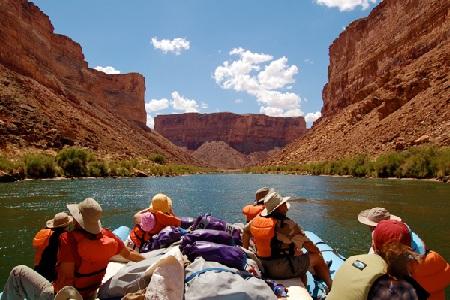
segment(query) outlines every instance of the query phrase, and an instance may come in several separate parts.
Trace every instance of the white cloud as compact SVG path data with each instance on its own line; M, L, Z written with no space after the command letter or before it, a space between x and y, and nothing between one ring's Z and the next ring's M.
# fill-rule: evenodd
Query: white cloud
M201 102L201 106L200 104L201 109L207 109L208 108L208 104L204 102Z
M377 2L377 0L315 0L316 3L320 5L324 5L328 7L334 8L334 7L339 9L341 11L350 11L354 9L359 6L361 6L364 10L369 8L371 4L372 2L372 4Z
M182 51L191 49L190 48L190 41L189 41L184 38L176 38L172 40L165 39L159 40L158 41L157 37L152 37L151 42L155 49L159 49L164 53L173 53L176 55L180 55Z
M287 63L287 58L283 56L282 58L272 61L269 65L265 66L265 69L258 74L258 80L262 87L262 88L270 90L282 88L289 84L296 82L293 77L298 73L298 69L296 65L288 66Z
M110 66L103 67L101 66L96 66L94 69L98 71L105 72L103 73L110 74L118 74L122 73L120 71L115 69L114 67Z
M154 117L152 117L148 112L147 114L147 121L146 123L147 127L148 127L153 129L154 127Z
M318 111L314 113L307 113L305 117L305 121L310 125L322 116L320 111Z
M310 65L314 64L314 61L311 59L307 58L303 60L305 61L304 62L307 64L312 64Z
M234 103L237 104L243 103L243 100L239 98L238 98L234 100Z
M159 111L165 109L169 107L169 100L165 98L163 98L159 100L157 99L153 99L149 102L145 104L145 108L147 112L152 112Z
M226 61L221 65L216 68L213 76L217 84L224 89L231 89L236 91L245 92L255 97L260 106L260 112L272 116L303 116L300 106L300 98L296 93L282 91L285 89L291 89L291 84L295 83L294 77L299 71L297 66L293 65L289 66L287 57L283 57L274 60L273 56L262 53L254 53L248 50L241 48L236 48L229 51L230 56L238 56L234 61Z
M196 100L186 98L178 93L179 92L175 91L171 93L172 99L171 104L174 109L177 110L184 112L198 112L199 105L198 105Z

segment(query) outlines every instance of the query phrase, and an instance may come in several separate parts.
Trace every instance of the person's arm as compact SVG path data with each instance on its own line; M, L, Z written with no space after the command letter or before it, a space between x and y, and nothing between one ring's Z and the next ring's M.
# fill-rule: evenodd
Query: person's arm
M250 244L250 240L251 236L250 227L251 222L247 224L246 224L243 231L242 240L243 245L242 246L243 248L248 249Z
M74 244L69 241L69 237L67 232L65 232L60 235L59 240L58 260L57 271L57 277L53 283L55 290L55 294L61 289L65 286L74 286L75 263L75 259L73 251Z
M141 261L145 259L142 255L138 253L133 250L129 250L127 247L123 247L119 254L120 255L126 259L131 260L129 261L137 262Z
M59 265L58 270L58 274L57 278L54 283L55 294L61 289L65 286L74 286L74 272L75 266L74 262L63 262Z

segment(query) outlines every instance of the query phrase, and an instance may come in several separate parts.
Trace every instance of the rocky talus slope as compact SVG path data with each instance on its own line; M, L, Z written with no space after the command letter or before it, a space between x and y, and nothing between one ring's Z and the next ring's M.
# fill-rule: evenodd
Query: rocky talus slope
M58 149L66 145L76 145L88 147L101 153L119 156L129 156L144 155L157 152L163 154L170 161L188 163L195 162L191 156L145 126L146 118L144 95L145 91L144 77L138 73L110 75L88 68L80 45L65 36L55 33L49 18L32 3L25 0L0 0L0 148L4 151L23 151L29 148L48 149Z
M226 143L222 141L213 141L211 142L206 142L203 144L196 150L192 152L192 156L204 164L221 169L240 169L249 166L256 165L271 155L275 154L276 150L259 152L255 152L248 155L242 153L232 148Z
M443 0L384 0L372 11L368 17L351 23L330 46L329 79L323 91L324 105L322 111L323 116L304 137L300 138L283 149L282 153L271 158L267 163L275 164L336 159L361 153L374 155L393 150L399 150L424 143L431 143L439 145L450 145L450 2Z

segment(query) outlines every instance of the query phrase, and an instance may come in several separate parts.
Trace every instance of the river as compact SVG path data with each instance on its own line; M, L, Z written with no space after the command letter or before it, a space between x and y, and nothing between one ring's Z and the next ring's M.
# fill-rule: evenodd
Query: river
M357 215L361 210L377 206L386 208L394 214L402 217L425 241L429 247L439 252L448 260L450 256L450 184L412 180L364 179L315 176L225 174L227 175L197 175L166 178L141 178L22 181L14 183L0 184L0 285L3 286L11 268L18 264L32 265L33 252L31 244L34 234L56 213L65 209L66 204L78 202L87 197L94 197L103 207L103 225L113 229L121 225L131 225L131 218L135 211L147 207L151 196L159 192L167 193L173 200L175 213L180 216L194 216L208 212L232 222L244 222L241 209L244 205L253 201L255 191L262 186L274 187L284 196L293 196L301 199L293 201L288 216L299 222L303 228L314 232L346 256L362 253L368 250L370 242L369 228L357 222Z

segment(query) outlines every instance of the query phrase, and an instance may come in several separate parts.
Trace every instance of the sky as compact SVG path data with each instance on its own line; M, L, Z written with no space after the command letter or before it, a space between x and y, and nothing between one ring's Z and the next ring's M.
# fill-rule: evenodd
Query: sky
M329 62L328 47L352 21L367 16L371 9L381 0L137 0L131 1L109 0L34 0L35 4L50 17L56 32L68 36L81 45L89 67L108 73L123 73L137 72L144 75L146 83L145 96L148 126L152 127L155 115L190 112L211 113L224 111L238 113L262 113L272 116L304 116L309 126L319 117L322 106L322 89L326 82Z

